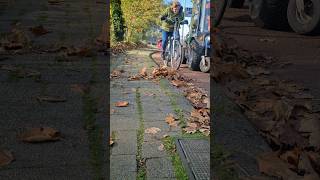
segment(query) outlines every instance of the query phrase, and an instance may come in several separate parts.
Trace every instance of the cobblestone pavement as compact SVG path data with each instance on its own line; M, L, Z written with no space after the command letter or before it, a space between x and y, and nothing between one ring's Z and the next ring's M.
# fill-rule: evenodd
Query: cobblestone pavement
M107 64L105 55L93 50L93 55L85 56L63 56L62 51L49 53L44 51L63 47L68 48L72 46L93 48L93 40L99 35L102 25L105 20L106 5L90 1L66 0L56 4L51 4L46 0L33 1L29 0L7 1L1 0L0 5L0 24L1 40L6 37L5 33L10 32L13 24L19 24L19 28L29 39L28 45L31 49L8 53L4 48L0 46L0 92L1 96L0 105L0 149L7 149L13 153L15 161L8 165L0 168L0 179L34 180L51 179L69 180L90 179L105 179L107 170L105 153L108 141L103 140L107 134L106 129L107 89L106 74ZM62 140L54 142L31 144L21 142L17 137L30 128L51 127L62 133ZM54 103L36 100L40 96L61 96L66 101ZM40 25L51 32L41 36L34 36L28 29ZM87 86L89 90L82 94L71 90L72 85ZM19 71L14 70L17 67Z
M144 50L134 51L130 51L127 55L112 57L112 69L123 70L121 77L111 80L111 112L112 110L110 126L115 138L115 143L111 151L111 179L134 179L137 175L137 155L141 153L142 158L145 162L146 176L147 179L176 179L173 166L169 155L163 150L159 149L162 143L161 138L166 134L172 136L176 136L181 135L181 129L177 127L172 128L164 121L168 113L174 113L175 109L172 107L172 103L170 98L175 97L179 107L186 115L191 112L192 106L179 91L171 86L167 80L161 80L159 84L148 80L128 81L127 78L131 75L136 75L143 67L147 67L149 74L156 65L148 56L153 51ZM155 134L148 134L144 132L147 128L158 127L161 131ZM127 107L115 107L116 101L126 101L130 103ZM139 142L138 134L140 129L143 134L143 141Z

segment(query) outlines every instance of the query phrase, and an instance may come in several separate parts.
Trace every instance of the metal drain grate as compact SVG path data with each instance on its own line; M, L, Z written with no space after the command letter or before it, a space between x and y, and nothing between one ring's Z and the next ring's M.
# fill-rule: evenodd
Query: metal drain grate
M176 143L178 152L181 158L185 168L187 169L188 175L190 180L209 180L210 178L210 145L208 140L198 139L177 139Z

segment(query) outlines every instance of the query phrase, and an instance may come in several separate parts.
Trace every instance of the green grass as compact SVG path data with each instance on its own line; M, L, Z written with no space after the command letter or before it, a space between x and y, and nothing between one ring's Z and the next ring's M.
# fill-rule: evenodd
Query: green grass
M144 124L143 113L143 109L141 99L141 95L138 87L136 90L136 100L138 113L139 121L139 128L137 131L137 153L136 158L138 166L138 170L137 177L138 180L145 180L146 178L146 169L144 161L142 157L142 146L144 139Z
M103 179L104 175L103 174L104 171L103 166L104 151L103 144L103 129L97 125L96 124L96 119L95 115L97 106L97 101L93 97L92 98L88 92L87 94L83 95L83 105L84 123L84 127L87 131L87 134L89 142L90 158L90 164L94 175L94 179L97 180Z
M172 164L173 164L174 170L176 177L177 180L188 180L188 177L185 168L184 168L181 160L177 152L176 153L175 139L174 137L165 137L167 138L163 138L163 141L162 139L166 151L170 156Z

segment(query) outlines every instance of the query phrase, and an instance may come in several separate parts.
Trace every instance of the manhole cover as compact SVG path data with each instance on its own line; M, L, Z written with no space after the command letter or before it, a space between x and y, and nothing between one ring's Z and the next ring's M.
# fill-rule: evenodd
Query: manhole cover
M177 139L176 143L178 152L182 160L183 164L187 171L190 180L209 180L210 178L210 145L208 140L198 139Z

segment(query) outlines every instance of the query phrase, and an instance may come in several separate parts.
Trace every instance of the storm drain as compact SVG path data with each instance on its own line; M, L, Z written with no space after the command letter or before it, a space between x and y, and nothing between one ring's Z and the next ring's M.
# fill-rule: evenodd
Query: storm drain
M198 139L178 139L176 140L177 150L185 168L186 168L188 175L190 180L209 180L210 178L210 145L208 140Z

